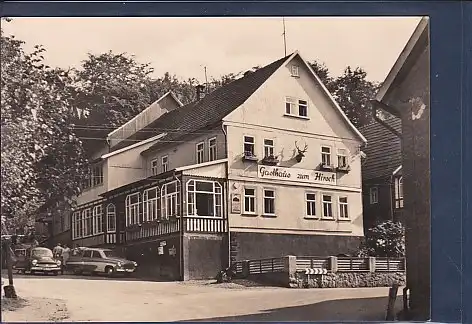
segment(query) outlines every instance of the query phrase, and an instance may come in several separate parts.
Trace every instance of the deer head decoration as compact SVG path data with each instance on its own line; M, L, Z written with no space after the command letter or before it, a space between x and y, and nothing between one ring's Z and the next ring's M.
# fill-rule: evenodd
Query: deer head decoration
M302 158L304 157L307 150L307 145L306 143L303 149L298 148L297 142L295 142L295 146L297 150L298 153L297 154L295 157L295 158L297 162L301 162Z

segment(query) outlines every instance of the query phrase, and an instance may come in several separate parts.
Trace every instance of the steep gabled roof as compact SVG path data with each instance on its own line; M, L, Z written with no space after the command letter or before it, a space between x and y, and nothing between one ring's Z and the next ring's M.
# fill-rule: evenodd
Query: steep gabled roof
M362 150L367 155L362 165L362 176L363 180L366 180L391 176L396 169L402 164L401 139L386 128L381 124L377 122L373 122L364 126L359 129L366 138L368 143ZM387 123L401 134L401 120L396 117L392 117L384 121Z
M150 150L163 143L173 142L177 141L184 136L212 126L218 124L224 117L244 103L290 56L287 56L276 61L226 85L208 94L202 99L169 112L163 115L137 133L132 136L128 141L124 141L115 146L113 150L119 149L128 145L132 142L144 140L154 136L160 133L167 133L167 135L159 140L159 142L152 146Z
M389 93L395 84L401 82L407 73L426 47L429 45L429 17L423 17L418 24L404 48L397 59L376 95L375 99L381 102Z

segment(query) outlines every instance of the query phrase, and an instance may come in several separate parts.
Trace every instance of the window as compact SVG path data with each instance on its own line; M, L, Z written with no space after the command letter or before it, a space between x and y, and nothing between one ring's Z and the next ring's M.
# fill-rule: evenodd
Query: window
M155 159L151 161L151 175L153 175L153 176L158 174L159 173L158 170L158 161L159 160Z
M217 160L217 142L216 137L208 140L209 159L209 161L212 161Z
M244 154L246 155L255 156L255 140L253 136L244 136Z
M244 188L244 212L246 213L255 214L256 212L256 190L253 188Z
M86 250L84 251L82 256L85 258L91 258L92 256L92 250Z
M270 189L264 189L264 193L263 197L264 201L264 212L263 210L264 215L275 215L275 191Z
M91 185L94 186L102 185L103 183L103 164L99 163L101 164L94 165L91 169Z
M179 210L180 204L179 202L180 198L180 181L176 180L169 183L163 185L161 192L161 218L165 219L169 219L169 217L178 217L180 212Z
M163 156L161 160L162 170L163 173L168 171L169 167L168 163L169 161L167 160L169 160L167 155L165 156Z
M78 211L77 211L72 214L72 238L75 239L76 239L82 236L81 231L81 213Z
M158 187L154 187L144 191L143 196L143 221L151 221L159 218L159 213L160 209L159 202L160 195L160 191Z
M378 202L378 188L376 187L371 187L370 190L370 204L377 204Z
M332 201L332 196L328 195L324 195L322 196L323 210L323 217L326 218L333 218Z
M139 193L135 193L127 196L125 200L125 206L126 222L126 226L134 225L139 223L139 213L140 195Z
M92 251L92 258L102 258L102 257L99 251Z
M299 116L302 117L307 117L308 115L308 105L307 101L303 100L299 100L298 102L299 108Z
M83 237L88 236L92 234L92 223L93 225L92 213L91 208L88 208L82 211L82 235Z
M292 65L291 68L291 75L295 77L299 77L299 66L295 65Z
M348 166L347 159L346 149L338 149L338 167L344 168Z
M331 164L331 148L326 146L322 146L321 150L322 164L323 165L330 166Z
M189 180L187 183L187 216L194 216L223 217L222 208L222 187L220 183L211 181L195 180Z
M102 206L100 205L96 205L98 206L94 206L93 211L92 231L92 235L103 233L103 223Z
M286 97L286 108L285 113L289 115L290 115L294 114L296 102L296 99L290 97Z
M403 193L403 177L400 177L395 179L395 208L403 208L404 204Z
M314 193L306 193L306 198L305 196L306 202L306 216L311 217L316 217L316 194Z
M274 141L271 139L264 139L264 157L274 156Z
M305 100L295 98L291 97L286 97L285 106L285 114L288 115L297 117L301 117L305 118L308 117L308 102ZM298 109L297 111L297 107L298 105Z
M114 204L108 204L107 209L106 207L107 219L107 232L115 232L116 230L116 209Z
M205 162L204 161L204 142L201 142L196 145L196 162L197 164Z
M349 219L348 206L348 198L346 197L339 197L339 219Z

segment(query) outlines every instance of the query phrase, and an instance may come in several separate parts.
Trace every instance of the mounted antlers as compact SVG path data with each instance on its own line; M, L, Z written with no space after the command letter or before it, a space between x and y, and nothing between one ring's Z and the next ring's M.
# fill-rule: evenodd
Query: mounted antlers
M295 146L298 152L296 156L295 157L298 163L299 162L300 162L305 155L303 154L306 153L308 147L306 143L303 149L298 148L297 141L295 141Z

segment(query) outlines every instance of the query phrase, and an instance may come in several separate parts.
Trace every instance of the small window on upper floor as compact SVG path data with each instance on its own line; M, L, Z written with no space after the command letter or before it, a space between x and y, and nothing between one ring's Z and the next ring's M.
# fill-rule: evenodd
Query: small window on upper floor
M205 143L203 142L199 142L201 143L196 144L196 163L199 164L204 162L204 153Z
M295 98L291 97L286 97L285 106L285 115L286 115L294 117L300 117L306 119L308 118L308 102L305 100Z
M292 65L291 68L291 75L294 77L299 77L299 66L297 65Z
M158 161L157 159L153 159L151 162L151 175L153 175L153 176L158 174L159 173L158 170Z
M161 160L162 171L163 173L168 171L169 167L169 159L167 155L166 155L162 157Z

